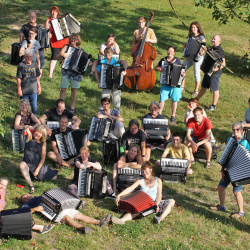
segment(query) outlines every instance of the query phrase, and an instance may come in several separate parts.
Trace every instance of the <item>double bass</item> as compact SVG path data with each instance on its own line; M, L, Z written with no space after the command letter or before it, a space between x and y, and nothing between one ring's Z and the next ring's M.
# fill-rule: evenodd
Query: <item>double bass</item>
M127 71L125 79L125 85L129 88L139 90L146 90L144 91L150 90L154 87L156 79L155 72L153 69L153 60L155 60L157 55L157 53L154 47L149 43L145 41L147 35L148 29L154 15L154 11L151 11L151 15L148 21L146 30L143 39L138 43L134 45L131 52L131 56L133 57L133 62L131 66L127 68Z

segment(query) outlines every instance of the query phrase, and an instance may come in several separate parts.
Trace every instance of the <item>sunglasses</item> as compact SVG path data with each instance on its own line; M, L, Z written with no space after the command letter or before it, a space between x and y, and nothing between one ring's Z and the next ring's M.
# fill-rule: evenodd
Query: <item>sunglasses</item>
M239 131L241 129L231 129L234 131Z

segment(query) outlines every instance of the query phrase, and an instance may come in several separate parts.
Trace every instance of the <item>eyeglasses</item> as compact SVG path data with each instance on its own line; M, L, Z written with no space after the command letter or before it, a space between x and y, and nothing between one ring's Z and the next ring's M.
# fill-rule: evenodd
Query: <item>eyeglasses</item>
M101 105L105 106L106 105L110 105L110 103L104 103Z
M231 129L234 131L239 131L241 129Z

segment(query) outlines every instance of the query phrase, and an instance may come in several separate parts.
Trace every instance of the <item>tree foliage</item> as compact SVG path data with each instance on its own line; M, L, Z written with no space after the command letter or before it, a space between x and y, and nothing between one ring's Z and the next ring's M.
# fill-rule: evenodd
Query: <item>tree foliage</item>
M225 24L231 19L235 18L235 17L244 22L250 24L250 1L248 0L194 0L196 6L201 6L205 8L213 9L213 13L212 14L214 19L219 20L219 24Z

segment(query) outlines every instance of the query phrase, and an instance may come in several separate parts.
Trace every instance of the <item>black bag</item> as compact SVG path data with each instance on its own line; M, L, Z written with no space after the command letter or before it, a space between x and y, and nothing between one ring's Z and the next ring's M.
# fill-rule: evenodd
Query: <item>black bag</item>
M119 161L120 157L120 145L118 139L109 138L105 138L104 140L103 138L102 144L103 160L103 164L107 165L111 165Z
M11 46L11 59L10 63L13 65L18 65L21 61L21 57L19 56L19 52L21 45L20 43L13 43Z

